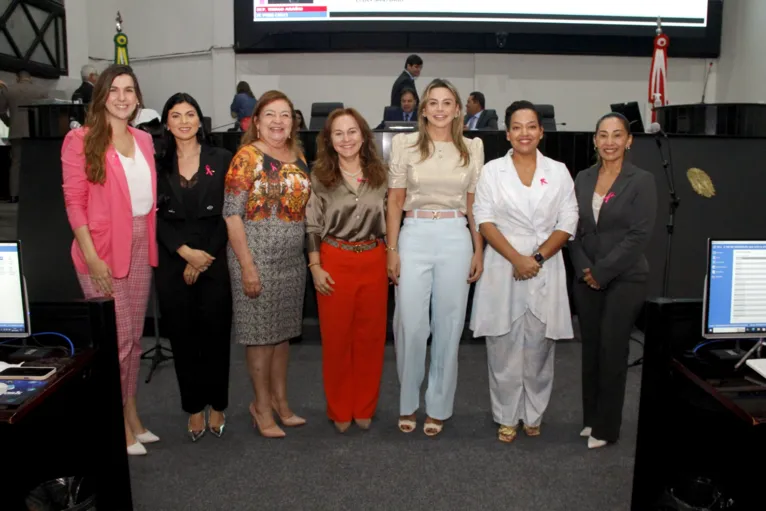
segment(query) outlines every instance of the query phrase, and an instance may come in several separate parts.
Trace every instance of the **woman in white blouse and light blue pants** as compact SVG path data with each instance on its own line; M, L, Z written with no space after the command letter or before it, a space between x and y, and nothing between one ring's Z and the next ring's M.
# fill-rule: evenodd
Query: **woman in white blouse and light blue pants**
M474 227L472 208L474 191L484 159L482 139L470 140L462 137L462 104L455 88L446 80L437 79L429 84L419 107L419 132L394 136L390 163L387 230L389 278L397 285L394 330L398 372L401 386L399 429L407 434L415 429L421 384L425 374L426 347L429 334L432 338L424 430L427 435L434 436L441 432L444 420L451 418L457 379L457 354L464 326L469 286L481 276L483 255L482 240ZM400 232L402 213L406 217ZM429 306L432 310L429 326Z

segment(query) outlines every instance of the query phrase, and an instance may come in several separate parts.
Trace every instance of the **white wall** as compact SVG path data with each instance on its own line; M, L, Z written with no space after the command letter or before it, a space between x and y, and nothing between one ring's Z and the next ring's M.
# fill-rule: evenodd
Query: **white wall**
M724 18L721 54L719 61L718 100L722 102L766 102L766 60L763 53L766 48L766 0L729 0L724 3Z
M630 101L646 102L648 91L648 79L651 57L643 58L536 55L464 54L420 54L424 60L423 74L416 83L420 92L433 77L449 78L459 90L464 101L470 91L479 90L485 94L488 108L496 109L501 118L505 109L512 101L521 99L555 105L558 122L567 122L560 130L590 130L598 117L608 111L611 103ZM358 109L370 123L377 124L382 117L383 107L388 104L393 81L402 70L406 54L317 54L254 55L236 55L237 79L247 80L257 94L271 88L283 90L308 117L312 101L341 101ZM675 104L700 102L706 61L690 59L672 59L669 65L668 98ZM709 87L708 99L713 102L716 89Z
M407 54L257 54L235 55L233 51L233 0L66 0L87 3L87 45L89 58L105 67L113 58L114 17L119 8L124 19L124 28L129 38L129 52L148 106L159 111L168 97L178 91L189 92L199 101L204 113L212 117L214 126L232 122L228 110L237 80L248 80L257 94L271 88L283 90L308 117L312 101L341 101L360 110L372 125L377 124L389 99L391 84L402 68ZM644 58L533 55L467 54L421 54L425 62L424 72L417 83L420 90L434 77L449 78L465 96L474 89L485 93L489 108L497 109L500 115L511 101L519 99L555 104L558 121L568 123L562 130L590 130L596 118L607 111L610 103L628 101L646 102L651 51L650 44ZM698 102L701 97L706 61L690 59L671 59L669 65L668 99L675 104ZM718 66L714 66L708 89L707 102L717 101L724 85L716 83ZM760 0L745 0L757 5Z

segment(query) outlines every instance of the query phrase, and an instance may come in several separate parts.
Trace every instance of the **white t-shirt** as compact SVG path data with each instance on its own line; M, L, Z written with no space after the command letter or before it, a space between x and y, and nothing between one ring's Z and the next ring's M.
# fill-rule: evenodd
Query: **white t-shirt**
M117 152L118 155L125 172L129 190L134 217L147 215L150 212L153 205L153 196L150 167L140 148L136 142L134 158L129 158Z

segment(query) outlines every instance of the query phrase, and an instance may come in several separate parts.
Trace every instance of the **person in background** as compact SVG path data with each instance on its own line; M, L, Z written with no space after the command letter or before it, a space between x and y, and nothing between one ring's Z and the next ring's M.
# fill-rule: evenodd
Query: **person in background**
M93 99L83 128L74 129L67 134L62 145L63 192L67 215L75 237L71 252L78 279L86 298L109 296L114 298L127 451L131 455L147 454L144 444L155 442L160 439L146 429L139 418L136 406L136 389L141 353L141 341L152 276L151 268L159 263L156 235L156 179L153 142L150 135L130 126L142 99L138 82L130 66L112 65L101 74L94 88Z
M83 66L81 69L81 73L82 83L75 91L72 96L72 101L76 101L79 99L83 104L88 105L92 99L93 89L98 77L98 72L94 66L88 64Z
M401 96L401 107L387 107L384 111L384 119L375 129L384 129L386 122L417 122L417 107L416 92L412 89L403 89Z
M475 337L486 336L491 402L494 421L499 424L498 440L508 443L515 440L519 421L528 436L539 436L542 419L550 398L553 381L555 339L573 338L563 256L560 251L576 228L578 214L572 178L565 165L543 156L537 148L543 136L540 116L529 101L517 101L512 104L506 114L507 137L512 147L508 154L485 165L477 186L474 213L477 227L489 245L486 252L484 277L476 285L470 326Z
M417 55L413 54L406 59L405 68L395 81L391 91L390 106L398 107L401 106L401 97L404 90L408 89L414 92L416 104L419 100L415 83L416 78L420 76L423 65L423 59Z
M418 114L419 132L395 135L392 142L387 209L388 275L396 286L396 306L393 323L400 388L400 413L398 428L407 434L416 428L416 415L420 401L420 389L424 375L427 340L432 335L424 433L435 437L442 431L443 422L452 416L457 380L458 349L463 330L470 283L477 281L482 274L483 240L474 228L473 209L475 188L484 159L483 143L479 137L470 140L463 137L462 106L458 92L450 82L438 78L427 85ZM429 326L429 304L432 315ZM404 225L400 229L403 213Z
M10 192L10 202L15 203L19 202L22 153L21 139L30 136L29 129L28 110L22 106L48 97L48 92L43 86L34 82L29 72L22 70L17 73L17 82L7 86L3 83L0 87L0 118L9 128L9 141L11 145L11 161L9 186Z
M298 126L298 130L306 130L307 128L304 117L301 110L297 110L295 111L296 115L296 125Z
M575 236L569 243L570 255L576 277L573 293L582 339L582 387L584 428L580 434L588 439L588 448L598 448L618 440L620 431L628 366L629 342L633 326L646 297L649 268L645 252L653 232L657 206L656 185L653 175L628 162L627 155L633 141L629 122L622 114L608 113L597 122L594 143L598 153L598 164L577 174L575 188L580 210L580 219Z
M158 216L159 265L155 272L160 313L169 333L182 408L189 415L187 430L192 441L197 441L207 430L219 438L224 432L228 393L231 325L231 287L226 257L227 229L222 215L225 177L233 156L229 151L206 144L201 110L196 100L186 93L176 93L168 99L163 109L161 120L165 127L163 148L157 159L158 179Z
M289 340L301 335L306 278L306 266L304 252L305 210L310 194L308 168L298 143L293 103L280 91L268 91L261 96L253 113L250 127L243 137L241 147L234 157L226 177L223 215L227 223L229 238L228 260L233 296L233 338L237 343L246 345L247 366L254 387L255 399L249 407L255 426L262 435L269 438L282 438L286 433L275 423L273 413L277 414L283 426L294 427L307 423L290 409L287 396L287 372L289 353Z
M307 245L309 264L317 294L323 357L323 376L328 416L341 434L347 430L353 419L360 428L368 430L377 406L383 366L387 324L388 284L384 238L386 230L385 206L387 186L387 169L378 155L373 135L363 117L353 108L332 111L317 141L318 153L311 174L312 193L307 208Z
M237 84L236 93L230 106L231 116L236 119L239 124L242 131L248 131L250 120L257 103L257 101L249 85L246 81L241 81Z
M465 130L498 130L498 117L494 110L486 110L486 102L484 94L475 90L469 96L466 105Z

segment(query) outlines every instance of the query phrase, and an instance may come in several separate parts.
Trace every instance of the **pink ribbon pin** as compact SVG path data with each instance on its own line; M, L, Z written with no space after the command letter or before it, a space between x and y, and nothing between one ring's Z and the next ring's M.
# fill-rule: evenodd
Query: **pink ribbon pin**
M206 175L207 175L211 176L214 175L215 171L211 169L209 165L206 165L205 167Z
M608 203L611 198L615 197L615 194L612 192L611 192L604 198L603 202L606 203Z
M540 179L541 185L546 185L548 184L546 179L544 178L542 178Z

